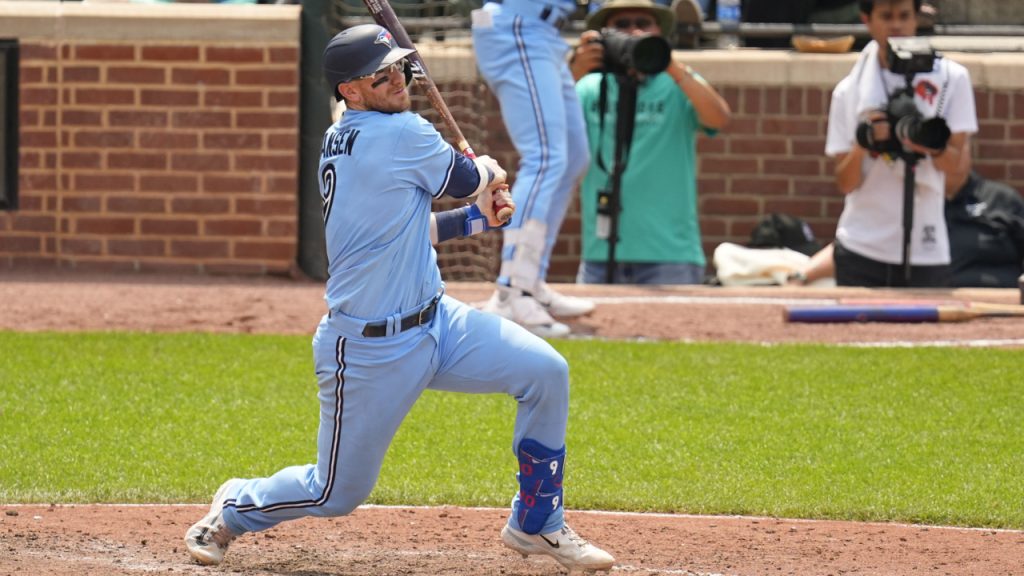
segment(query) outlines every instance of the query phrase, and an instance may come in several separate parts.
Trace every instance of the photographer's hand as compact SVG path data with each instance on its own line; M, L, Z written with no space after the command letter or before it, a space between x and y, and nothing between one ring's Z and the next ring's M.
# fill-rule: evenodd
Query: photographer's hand
M600 41L601 37L600 32L593 30L588 30L582 33L579 43L573 52L569 65L574 81L577 81L587 74L602 67L604 56L604 46Z

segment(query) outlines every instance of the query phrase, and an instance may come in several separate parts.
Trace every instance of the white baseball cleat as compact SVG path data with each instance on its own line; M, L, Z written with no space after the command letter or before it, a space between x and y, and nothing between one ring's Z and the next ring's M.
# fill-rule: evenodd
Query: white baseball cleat
M595 309L595 304L587 299L565 295L555 291L545 282L539 282L537 287L533 294L534 298L553 316L566 317L574 317L588 314Z
M222 512L227 493L230 486L239 479L231 479L222 484L215 494L209 512L203 518L189 528L185 536L185 543L190 555L201 564L208 565L216 565L220 564L229 545L236 537L224 523Z
M568 326L555 320L536 299L516 289L503 287L499 287L483 307L482 310L493 313L515 322L538 336L545 338L555 338L567 336L571 331Z
M567 525L552 533L531 535L506 525L501 532L502 542L508 547L520 553L525 557L535 554L541 554L551 556L569 571L578 570L591 571L610 570L616 561L609 553L591 544L577 534Z

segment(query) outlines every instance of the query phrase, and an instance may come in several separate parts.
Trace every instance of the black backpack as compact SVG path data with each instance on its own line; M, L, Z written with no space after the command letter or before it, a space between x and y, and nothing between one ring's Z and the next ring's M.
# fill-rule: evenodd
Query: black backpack
M749 247L756 248L788 248L809 256L821 249L821 244L816 239L809 225L799 218L786 214L772 213L765 217L755 228L752 232Z

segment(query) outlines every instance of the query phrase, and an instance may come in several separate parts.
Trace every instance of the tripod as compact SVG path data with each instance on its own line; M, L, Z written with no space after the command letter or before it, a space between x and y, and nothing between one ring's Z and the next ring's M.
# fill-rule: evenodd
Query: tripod
M608 232L607 236L608 252L605 279L606 283L613 284L615 280L616 263L615 256L618 237L618 215L621 210L621 191L622 175L625 169L635 127L635 117L637 101L638 80L635 76L627 74L615 74L619 90L616 112L615 142L612 169L609 175L610 187L600 192L598 199L598 214L599 230L602 218L607 219ZM600 100L600 111L602 127L606 102L605 75L603 79ZM604 169L603 163L600 159L600 150L598 150L598 163Z

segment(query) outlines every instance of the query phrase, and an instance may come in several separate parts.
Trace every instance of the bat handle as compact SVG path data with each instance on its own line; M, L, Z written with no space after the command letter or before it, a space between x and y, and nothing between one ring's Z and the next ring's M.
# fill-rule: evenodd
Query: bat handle
M499 198L495 198L492 204L492 208L497 218L503 222L508 222L514 212L513 207L507 204ZM466 140L459 140L458 145L461 152L466 156L472 159L476 159L476 154Z

